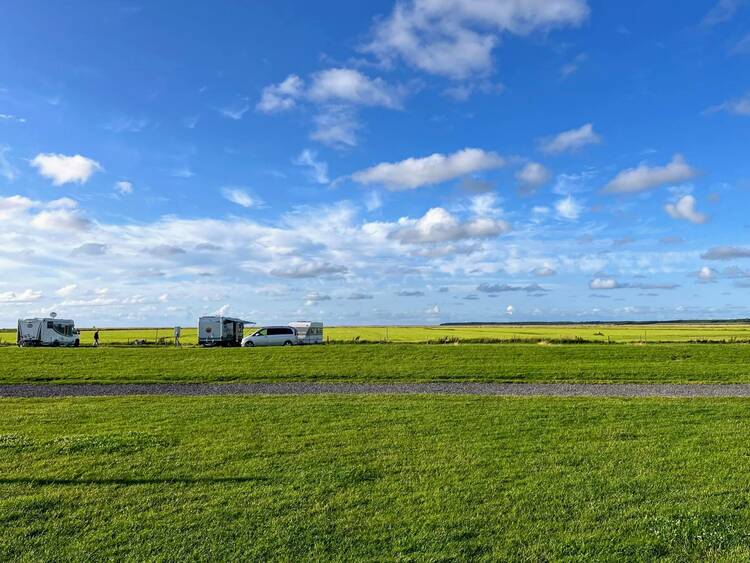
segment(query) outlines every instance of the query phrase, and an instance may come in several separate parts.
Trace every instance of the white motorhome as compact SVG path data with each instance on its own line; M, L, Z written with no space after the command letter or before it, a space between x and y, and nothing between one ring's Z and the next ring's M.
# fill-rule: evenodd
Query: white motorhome
M19 347L34 346L72 346L76 347L80 345L80 336L79 332L75 327L74 320L59 319L54 315L48 318L19 319L17 330L17 344Z
M202 346L222 346L227 347L240 346L243 338L245 324L253 324L236 318L217 316L204 316L199 319L198 330L198 343Z
M289 326L295 329L297 334L297 344L324 344L323 333L323 322L300 321L289 323Z

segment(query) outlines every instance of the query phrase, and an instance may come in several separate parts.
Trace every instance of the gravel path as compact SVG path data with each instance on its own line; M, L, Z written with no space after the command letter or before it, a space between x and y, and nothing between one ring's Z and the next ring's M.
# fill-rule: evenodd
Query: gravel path
M98 396L168 395L177 396L248 395L367 394L408 394L512 396L582 397L750 397L750 384L538 384L516 383L399 383L389 384L350 383L311 383L296 382L292 383L182 384L132 384L0 385L0 397L65 397Z

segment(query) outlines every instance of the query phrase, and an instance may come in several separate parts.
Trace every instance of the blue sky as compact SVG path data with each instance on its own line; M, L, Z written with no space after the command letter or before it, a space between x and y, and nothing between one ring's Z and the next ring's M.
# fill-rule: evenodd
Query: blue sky
M192 324L199 315L221 311L261 323L317 318L331 324L721 318L750 317L750 246L746 213L750 199L750 2L740 0L620 3L588 0L415 0L366 2L145 2L118 0L58 2L31 0L5 5L0 23L0 214L4 243L0 249L0 326L12 326L17 317L57 312L88 326Z

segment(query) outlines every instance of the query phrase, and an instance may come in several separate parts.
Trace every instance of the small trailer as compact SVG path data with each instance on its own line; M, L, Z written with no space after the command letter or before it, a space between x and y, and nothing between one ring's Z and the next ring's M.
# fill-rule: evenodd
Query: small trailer
M41 318L19 319L17 329L17 344L19 347L42 346L71 346L76 347L80 345L80 333L76 328L73 320L58 319L54 314L48 318Z
M202 346L209 347L219 346L224 347L231 347L240 346L244 335L244 328L245 324L253 324L236 318L217 316L204 316L199 319L198 330L198 344Z
M323 322L300 321L289 323L289 326L295 329L297 334L297 344L324 344L323 333Z

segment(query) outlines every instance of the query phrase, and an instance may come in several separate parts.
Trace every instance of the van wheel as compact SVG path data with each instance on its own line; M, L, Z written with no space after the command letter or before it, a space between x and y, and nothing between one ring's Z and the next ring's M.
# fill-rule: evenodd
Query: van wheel
M253 342L248 342L244 344L243 347L253 347L255 346Z
M285 341L284 344L284 346L291 346L292 344L292 342L290 341Z
M80 342L79 340L75 340L74 345L74 347L78 347L80 346Z

